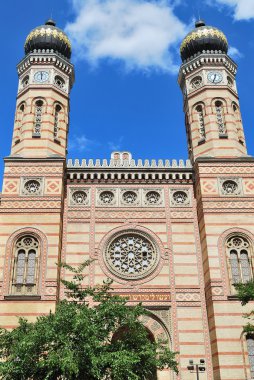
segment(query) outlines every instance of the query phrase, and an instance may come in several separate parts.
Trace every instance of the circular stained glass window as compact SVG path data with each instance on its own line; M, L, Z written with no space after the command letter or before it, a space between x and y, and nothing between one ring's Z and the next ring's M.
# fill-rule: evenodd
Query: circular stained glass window
M105 254L105 259L111 272L112 272L118 276L127 279L138 279L144 277L153 271L157 265L159 257L158 256L158 251L153 242L144 235L140 233L135 233L134 231L119 235L113 238L108 245Z

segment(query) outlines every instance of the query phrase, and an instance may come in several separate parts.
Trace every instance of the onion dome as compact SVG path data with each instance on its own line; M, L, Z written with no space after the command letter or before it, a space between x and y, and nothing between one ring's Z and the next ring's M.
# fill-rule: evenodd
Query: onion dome
M188 34L184 39L181 45L180 50L182 61L188 60L194 56L201 53L212 52L218 52L227 53L228 49L228 44L227 39L223 32L216 28L211 26L207 26L203 20L200 20L195 23L195 29Z
M46 25L39 26L32 30L26 39L24 49L25 47L25 54L27 54L35 51L52 50L59 53L68 59L71 57L71 45L70 41L65 33L60 29L56 27L56 23L50 18L45 24Z

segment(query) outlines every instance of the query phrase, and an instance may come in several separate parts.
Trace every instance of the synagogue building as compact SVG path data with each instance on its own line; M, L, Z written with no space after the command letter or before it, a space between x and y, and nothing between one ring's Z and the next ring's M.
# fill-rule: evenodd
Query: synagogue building
M71 44L66 34L58 28L53 20L47 20L47 24L34 28L26 38L24 58L18 63L18 90L12 144L9 156L4 158L5 166L0 208L0 325L9 329L16 327L19 315L34 321L37 316L55 309L55 304L66 296L60 278L71 279L73 274L55 264L60 261L72 265L78 265L88 259L94 260L87 270L85 285L93 286L108 278L112 279L115 293L128 297L130 306L140 302L152 313L142 321L155 339L168 339L171 350L179 352L179 376L166 369L157 373L157 380L197 380L197 374L189 369L190 361L200 364L199 380L245 380L254 378L254 336L243 334L243 313L254 308L251 304L243 308L235 293L234 283L247 281L253 277L254 263L254 159L247 153L236 82L237 65L228 55L228 42L223 32L199 20L192 31L184 38L180 48L182 63L179 69L178 82L183 95L183 104L189 159L143 160L133 157L129 151L116 151L104 159L66 159L69 124L69 97L74 81L74 67L71 61Z

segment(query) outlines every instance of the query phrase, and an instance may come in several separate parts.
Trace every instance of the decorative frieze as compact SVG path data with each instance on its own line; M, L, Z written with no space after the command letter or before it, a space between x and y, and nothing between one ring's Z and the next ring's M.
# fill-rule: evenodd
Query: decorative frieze
M149 188L143 189L134 187L132 188L101 188L97 189L96 196L96 206L101 207L164 207L164 194L163 189L155 188Z

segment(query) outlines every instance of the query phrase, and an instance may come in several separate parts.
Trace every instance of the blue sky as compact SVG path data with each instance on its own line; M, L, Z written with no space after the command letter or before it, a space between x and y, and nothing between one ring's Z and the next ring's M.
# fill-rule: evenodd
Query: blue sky
M73 41L73 54L72 59L76 69L76 81L71 94L70 132L69 137L69 158L109 158L112 150L130 150L135 158L187 158L187 153L182 98L177 82L177 71L180 64L179 45L184 35L189 31L199 14L209 24L222 29L228 38L232 54L239 66L237 79L241 108L249 154L254 155L253 123L254 119L253 97L254 77L253 73L254 61L254 0L153 0L45 0L39 3L33 0L10 0L1 2L1 12L2 16L0 25L2 50L1 69L2 76L1 82L0 123L1 132L0 145L1 158L9 155L12 135L17 87L16 65L22 58L24 41L31 29L45 22L52 12L58 26L66 30ZM0 162L0 176L2 177L3 161Z

